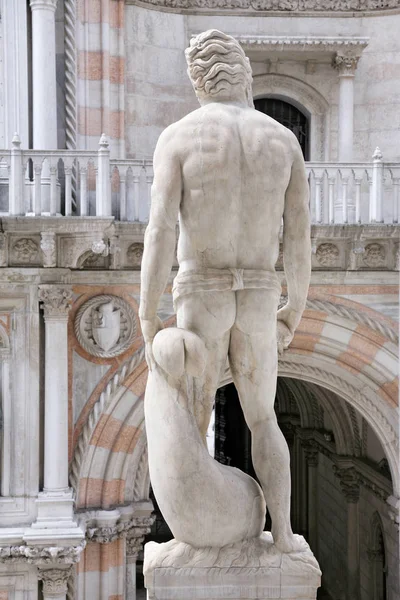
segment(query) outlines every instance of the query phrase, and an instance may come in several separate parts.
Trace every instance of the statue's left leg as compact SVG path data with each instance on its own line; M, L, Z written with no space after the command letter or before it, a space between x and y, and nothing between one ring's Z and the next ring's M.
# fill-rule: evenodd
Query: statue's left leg
M285 439L278 425L274 407L277 377L277 356L276 323L277 301L276 296L267 290L242 290L237 293L237 314L235 324L231 331L229 358L234 383L237 389L246 421L252 433L252 450L253 464L262 487L272 522L272 533L276 545L282 552L292 552L300 549L298 540L293 535L290 522L290 501L291 487L289 450Z
M195 333L203 339L207 350L207 359L204 373L201 377L193 378L194 414L202 437L205 444L207 431L215 400L216 391L227 362L230 333L230 329L235 319L236 309L235 292L228 291L226 292L200 292L186 295L180 298L177 304L177 326Z

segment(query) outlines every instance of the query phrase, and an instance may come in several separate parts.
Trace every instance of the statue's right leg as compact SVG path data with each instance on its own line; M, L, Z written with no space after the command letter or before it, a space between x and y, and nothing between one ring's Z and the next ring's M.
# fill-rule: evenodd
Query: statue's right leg
M235 292L197 292L180 297L177 304L177 327L194 332L202 338L206 346L207 352L207 360L203 377L194 378L194 413L200 432L206 444L206 435L215 400L215 396L221 377L226 366L231 328L235 320L236 308Z

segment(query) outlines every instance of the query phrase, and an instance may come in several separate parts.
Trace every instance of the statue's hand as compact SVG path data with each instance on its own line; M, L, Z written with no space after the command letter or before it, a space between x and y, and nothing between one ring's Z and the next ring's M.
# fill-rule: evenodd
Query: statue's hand
M277 325L277 338L278 354L281 355L285 349L287 349L293 339L293 335L290 330L283 321L278 320Z
M155 365L155 362L152 349L152 346L154 338L158 332L163 329L163 324L161 320L157 315L152 319L141 319L141 324L142 332L145 344L145 355L147 364L150 371L152 370Z
M294 336L295 330L300 319L298 313L286 305L277 312L277 336L278 354L282 354L284 350L288 348Z

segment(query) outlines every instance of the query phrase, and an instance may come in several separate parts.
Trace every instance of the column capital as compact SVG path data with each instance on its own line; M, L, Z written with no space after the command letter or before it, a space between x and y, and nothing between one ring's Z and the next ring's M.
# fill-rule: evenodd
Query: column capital
M48 284L39 285L39 300L44 310L45 319L49 318L62 320L67 318L69 310L71 307L73 294L71 288L68 286L56 286Z
M338 477L341 490L347 501L354 504L358 502L360 493L360 486L359 475L354 467L346 468L341 468L335 465L334 464L333 470L336 477Z
M57 0L30 0L30 7L32 11L37 9L48 10L52 11L55 13L57 5Z
M67 583L72 571L72 565L64 569L55 569L49 568L39 569L38 578L43 581L43 592L46 597L52 597L56 598L67 593Z
M356 55L352 55L336 53L334 57L332 62L332 66L338 71L340 77L354 77L358 62L360 57Z
M126 537L126 558L130 558L132 560L136 560L140 551L142 550L144 539L144 535L139 537Z

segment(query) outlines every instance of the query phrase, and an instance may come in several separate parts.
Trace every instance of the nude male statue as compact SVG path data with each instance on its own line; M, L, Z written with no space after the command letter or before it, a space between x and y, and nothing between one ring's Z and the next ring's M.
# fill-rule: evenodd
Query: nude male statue
M301 149L294 135L282 125L254 109L251 93L252 74L249 61L235 39L214 29L195 36L186 52L189 74L201 107L165 129L160 137L154 154L154 176L150 219L146 232L142 267L140 317L149 368L153 368L152 341L163 325L157 316L157 307L170 273L174 257L176 223L179 215L180 233L178 247L179 270L174 283L173 294L178 327L192 331L202 337L208 351L208 360L204 375L194 383L194 410L198 426L205 439L218 385L228 357L234 383L237 389L246 421L252 433L253 464L263 490L272 521L272 533L276 546L283 552L296 551L298 542L292 532L290 522L290 460L287 444L278 426L274 408L277 374L277 346L288 348L305 307L310 277L311 259L308 187ZM289 303L277 312L280 295L280 286L274 267L279 253L279 234L282 218L284 263Z

